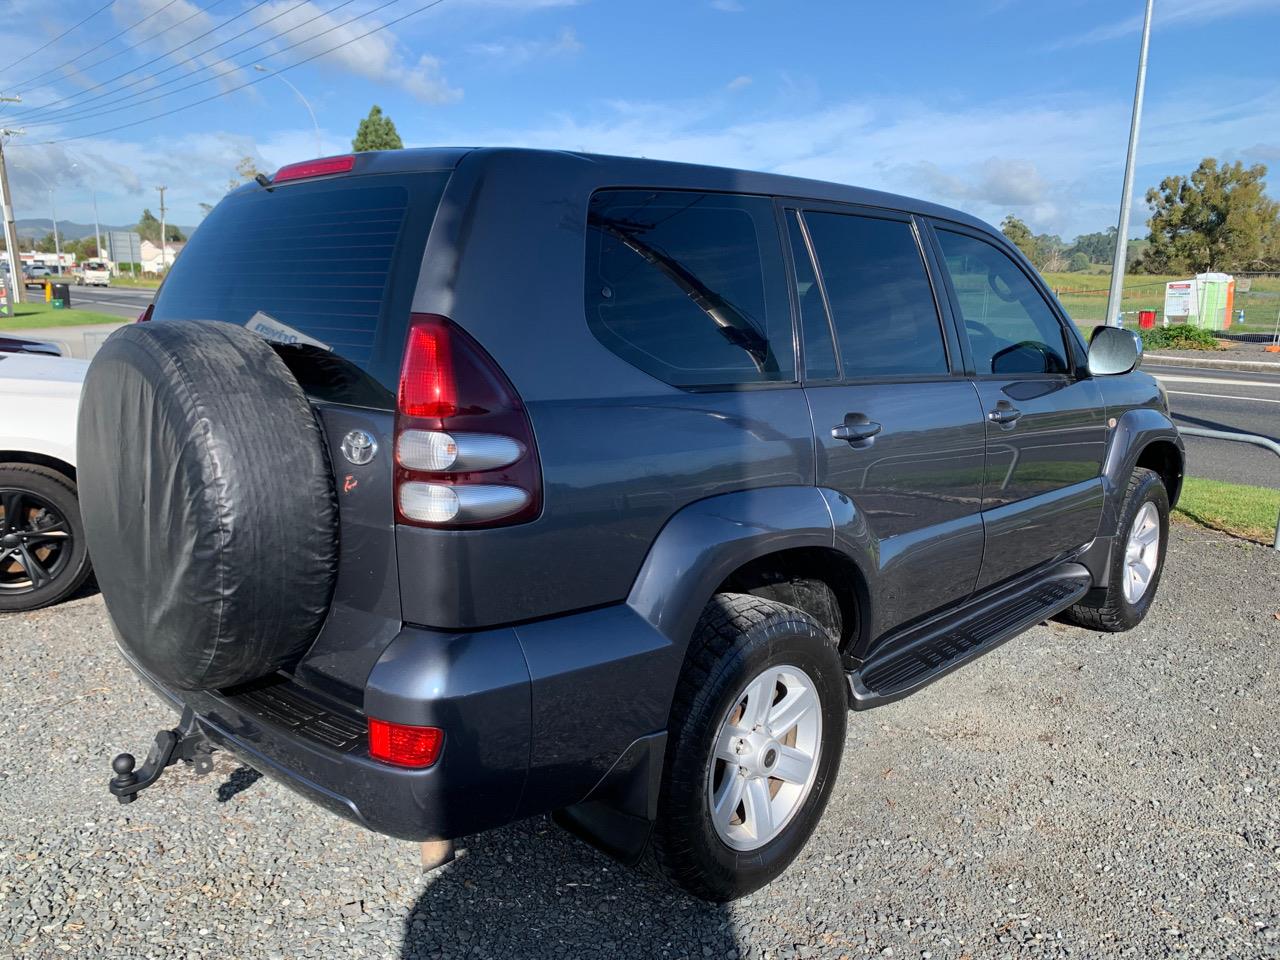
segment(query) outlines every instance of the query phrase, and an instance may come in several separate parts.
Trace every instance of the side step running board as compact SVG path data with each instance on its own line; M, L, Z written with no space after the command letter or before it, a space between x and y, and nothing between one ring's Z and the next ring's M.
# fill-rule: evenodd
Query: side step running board
M873 655L858 669L847 673L853 709L861 710L883 705L904 697L996 647L1038 623L1053 616L1083 597L1092 585L1091 575L1081 564L1065 563L1030 582L1005 588L995 596L974 601L954 613L927 622L911 630L904 642L893 642L891 651L879 657Z

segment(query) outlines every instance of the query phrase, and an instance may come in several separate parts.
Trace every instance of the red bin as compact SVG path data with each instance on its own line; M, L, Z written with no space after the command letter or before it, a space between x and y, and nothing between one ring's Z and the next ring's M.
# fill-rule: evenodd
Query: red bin
M1140 329L1151 329L1155 327L1156 313L1154 310L1140 310L1138 313L1138 324Z

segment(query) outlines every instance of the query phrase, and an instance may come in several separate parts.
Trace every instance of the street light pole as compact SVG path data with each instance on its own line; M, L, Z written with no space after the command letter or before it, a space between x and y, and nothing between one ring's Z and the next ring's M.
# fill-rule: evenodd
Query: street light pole
M54 191L54 190L50 185L49 190L55 247L55 255L58 275L61 276L62 272L62 264L60 246L60 236L59 238Z
M1120 312L1123 290L1123 280L1126 266L1132 185L1136 162L1136 154L1145 88L1149 41L1154 0L1146 0L1134 101L1132 112L1117 234L1105 323L1119 325L1121 321Z
M282 75L278 73L273 73L260 64L254 64L254 70L263 73L268 73L285 83L294 93L307 110L312 120L316 143L316 157L322 156L323 152L321 133L314 111L308 101L298 88Z

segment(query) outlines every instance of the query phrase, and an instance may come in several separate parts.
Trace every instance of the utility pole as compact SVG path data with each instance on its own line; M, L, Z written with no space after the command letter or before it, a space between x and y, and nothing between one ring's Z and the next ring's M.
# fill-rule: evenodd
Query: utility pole
M160 196L160 219L161 223L160 246L161 268L160 272L163 274L166 266L166 255L165 251L166 243L166 221L165 223L166 210L164 200L164 196L167 186L157 186Z
M1105 321L1107 325L1120 325L1120 312L1127 255L1127 237L1129 226L1132 184L1136 162L1136 156L1145 86L1149 42L1153 8L1153 0L1146 0L1144 21L1141 38L1137 77L1123 184L1117 236Z
M49 191L55 248L55 253L57 269L57 275L62 276L62 263L60 245L60 241L56 213L56 205L54 195L54 190L50 186Z
M9 136L22 131L0 130L0 203L3 207L4 233L9 271L10 295L12 303L20 303L25 292L21 273L17 234L3 149L4 142ZM0 97L0 103L21 102L21 97Z
M95 256L100 259L106 259L102 251L101 235L100 231L98 210L96 200L96 188L91 188L95 225Z

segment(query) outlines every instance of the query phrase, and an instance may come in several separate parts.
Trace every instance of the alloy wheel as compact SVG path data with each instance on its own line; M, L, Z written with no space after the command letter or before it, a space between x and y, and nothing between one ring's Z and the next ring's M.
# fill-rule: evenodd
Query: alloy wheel
M729 709L717 730L706 790L711 819L718 836L729 848L747 852L762 847L780 835L802 806L813 785L817 773L822 731L821 705L814 681L803 671L791 664L770 667L747 683Z
M1125 598L1131 604L1137 604L1147 591L1157 568L1161 545L1160 517L1155 504L1146 501L1136 515L1131 526L1126 546L1123 583Z
M47 586L59 576L71 561L72 539L71 526L66 516L47 499L30 491L11 487L0 489L0 592L9 595L30 593Z

